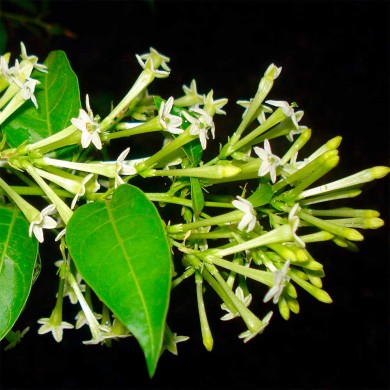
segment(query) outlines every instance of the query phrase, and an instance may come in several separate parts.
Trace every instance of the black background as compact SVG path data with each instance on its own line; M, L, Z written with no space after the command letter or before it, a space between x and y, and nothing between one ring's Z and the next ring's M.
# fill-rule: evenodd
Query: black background
M201 93L213 88L215 98L228 97L227 118L220 117L216 120L217 136L223 139L235 129L242 111L236 107L235 100L252 98L263 72L271 62L284 68L270 95L272 99L294 101L306 112L301 122L313 129L314 134L307 149L312 150L336 135L343 135L340 166L329 176L333 179L376 165L389 165L389 2L218 1L156 1L153 8L145 1L52 1L48 20L60 23L76 34L76 38L60 37L40 38L9 25L9 48L16 56L19 52L18 41L23 40L29 52L45 57L50 50L64 49L79 79L82 96L89 92L93 108L107 109L111 100L118 102L132 84L140 69L133 55L145 53L151 45L171 58L172 75L166 80L157 80L148 91L165 97L181 95L181 86L196 78ZM54 260L46 247L42 273L34 286L30 300L18 323L20 330L28 325L32 328L18 347L8 352L1 351L0 372L0 388L51 389L150 388L178 388L189 389L226 388L239 389L254 388L384 389L389 387L389 230L386 226L377 231L366 231L358 254L352 254L332 244L312 246L313 255L324 264L326 275L324 287L335 301L329 305L319 303L305 293L300 293L301 313L285 322L277 312L265 333L244 345L236 336L244 329L240 322L221 323L221 311L210 293L209 315L215 341L214 350L209 354L201 344L193 282L189 280L173 294L169 322L176 333L191 336L189 341L178 345L179 357L164 352L153 380L149 379L141 351L134 340L125 339L111 348L81 345L89 336L86 331L65 331L63 343L57 344L50 335L38 336L36 319L48 316L53 306L56 287ZM363 195L343 205L379 209L388 226L389 216L389 183L387 179L366 185ZM261 305L263 291L255 297L253 307L260 316L269 311ZM134 153L146 143L131 143ZM9 2L3 6L13 9Z

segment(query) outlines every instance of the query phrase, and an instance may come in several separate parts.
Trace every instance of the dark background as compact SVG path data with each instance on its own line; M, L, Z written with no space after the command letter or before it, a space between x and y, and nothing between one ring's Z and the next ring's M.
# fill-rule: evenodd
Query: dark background
M166 80L157 80L148 91L165 97L181 95L181 86L196 78L199 92L204 93L213 88L215 98L228 97L227 116L216 119L217 135L221 140L234 130L242 110L236 107L235 100L253 97L261 76L271 62L284 68L270 95L272 99L294 101L306 112L302 122L315 131L306 150L312 150L336 135L342 135L341 162L330 178L335 179L375 165L389 165L389 2L365 1L322 2L280 1L180 1L52 1L46 20L59 23L77 36L37 36L8 22L9 49L18 56L20 39L26 44L29 53L38 54L42 60L50 50L64 49L79 79L82 97L89 92L94 112L107 110L111 100L118 102L140 72L134 55L146 52L152 46L171 58L172 75ZM28 325L32 328L18 347L8 352L0 352L0 387L32 389L178 388L189 389L225 388L238 389L298 388L339 389L385 389L389 387L389 210L389 182L388 178L365 186L365 192L357 198L342 204L379 210L387 225L377 231L366 231L358 254L352 254L332 244L311 246L314 256L325 265L324 287L335 301L329 305L319 303L305 293L300 293L301 313L285 322L276 311L270 326L264 334L244 345L236 336L244 329L240 321L221 323L219 305L210 294L209 315L215 341L214 349L210 354L202 347L197 315L194 284L190 279L173 293L169 322L175 333L191 336L189 341L178 345L179 356L163 353L154 379L148 378L142 354L135 340L125 339L111 348L81 345L89 336L87 331L65 331L63 343L57 344L50 335L38 336L36 319L48 316L52 308L56 286L54 258L44 259L42 274L34 286L28 304L17 325L21 329ZM260 292L253 305L259 315L265 314ZM3 1L3 9L14 11L12 2ZM132 144L132 153L142 147L142 142Z

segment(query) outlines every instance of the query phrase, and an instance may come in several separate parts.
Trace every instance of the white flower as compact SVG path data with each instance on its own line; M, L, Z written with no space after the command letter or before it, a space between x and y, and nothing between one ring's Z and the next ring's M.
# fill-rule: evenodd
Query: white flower
M119 175L129 176L130 175L134 175L138 172L132 163L125 164L125 159L130 151L130 148L127 148L121 153L116 161L116 171L115 184L115 188L125 182L122 179Z
M207 112L202 109L198 108L194 108L190 110L198 115L198 119L188 114L187 112L183 111L183 114L187 120L191 123L190 128L190 135L198 135L200 140L201 145L203 150L206 149L208 136L208 130L211 130L212 135L214 140L215 136L215 126L211 116Z
M203 99L204 105L205 110L210 113L215 113L219 114L226 115L226 112L221 108L223 107L227 104L228 100L227 98L223 98L215 100L213 98L213 90L211 90L207 95L207 96L203 95Z
M62 341L63 333L63 329L72 329L73 325L69 323L62 321L59 323L53 319L51 318L43 318L39 320L38 319L38 323L43 325L39 328L38 333L39 335L45 334L51 331L54 338L57 342L61 342Z
M252 294L248 294L245 298L242 288L238 286L235 291L235 294L240 301L247 307L249 306L252 300ZM225 303L221 304L222 309L229 312L222 317L221 316L221 320L225 321L230 320L239 316L240 316L239 311L235 314L232 313Z
M276 179L276 168L280 165L281 159L277 156L272 153L269 141L266 138L264 141L264 148L254 147L255 152L262 161L258 173L260 177L264 176L269 173L271 178L272 183L275 183Z
M289 223L291 227L295 243L299 246L303 248L305 248L305 243L296 233L297 230L300 222L300 218L296 215L295 215L299 207L299 206L297 202L292 208L289 214L288 219Z
M148 69L152 71L155 77L162 78L169 76L170 70L169 66L167 64L170 60L169 58L163 55L156 50L150 47L150 52L142 55L136 55L137 60L143 69ZM165 70L158 70L155 68L161 67Z
M100 333L98 337L88 341L84 341L83 344L88 345L95 345L100 343L103 344L105 343L107 339L112 339L117 340L120 338L124 338L132 336L128 329L123 326L124 325L118 326L116 317L114 321L112 328L104 325L100 325L99 327L101 332ZM121 332L117 332L118 328Z
M28 61L32 64L35 69L44 73L48 73L47 66L38 63L38 57L33 55L28 57L25 46L22 41L20 45L21 47L21 58L24 60Z
M88 324L87 318L83 310L81 310L75 315L76 323L75 328L78 329L79 329L83 326ZM96 319L101 319L102 317L102 315L95 313L93 313Z
M24 100L28 100L30 99L32 101L36 108L38 108L38 104L35 96L34 93L36 85L41 83L38 80L27 78L25 82L23 83L19 80L15 78L12 80L18 85L21 90L21 95Z
M285 282L289 282L290 278L287 274L289 268L290 262L290 260L287 260L282 270L276 270L273 274L274 280L274 284L269 290L265 296L263 300L263 302L267 302L273 298L273 302L274 304L278 303L280 297L283 291L285 284Z
M0 71L1 73L10 84L12 83L14 79L13 76L15 76L14 72L14 68L9 68L6 60L5 57L1 56L0 57ZM19 68L20 67L16 68L19 69Z
M249 341L255 337L257 335L263 333L264 329L268 326L270 320L273 314L273 312L271 311L264 317L262 321L262 325L256 332L252 332L249 330L246 331L240 334L238 337L242 339L243 338L244 343L248 342Z
M198 108L199 102L200 104L203 100L203 96L198 93L197 88L196 80L194 79L193 79L190 84L190 88L185 85L182 86L182 88L184 92L186 97L187 97L194 101L192 102L196 102L195 104L191 104L194 108Z
M285 137L291 142L295 141L294 140L293 136L299 134L301 134L306 128L307 130L307 126L298 126L298 128L291 130L287 136ZM300 120L301 120L304 114L304 111L300 110L302 111L298 111L295 113L295 117L298 124Z
M257 119L260 124L261 124L266 121L267 117L265 116L266 112L268 114L273 112L273 110L267 106L263 105L259 105L261 106L256 110ZM253 99L252 98L248 101L242 100L237 101L236 103L241 106L245 108L245 110L243 114L242 113L242 118L245 116L249 108L252 103Z
M86 105L87 111L80 109L78 118L72 118L71 123L77 128L82 131L81 142L83 148L87 148L90 144L92 142L98 150L102 150L102 146L99 134L101 131L100 125L97 122L90 107L89 102L89 97L90 96L86 95Z
M255 226L257 220L256 217L256 211L255 211L251 202L239 196L236 196L237 200L232 201L232 204L238 209L244 213L243 217L238 225L238 229L241 230L245 229L247 226L247 233L253 230Z
M48 216L51 215L56 211L56 207L51 204L42 210L38 216L31 221L29 228L29 236L31 237L33 232L39 242L42 243L44 240L43 233L43 229L53 229L57 226L57 222L52 218Z
M189 339L189 337L187 336L178 336L177 333L171 333L171 334L168 341L165 341L164 345L164 349L168 350L170 352L175 355L178 355L177 344L177 343L182 342L183 342Z
M159 121L164 130L168 131L169 133L176 134L180 134L185 130L179 129L182 124L182 119L178 116L170 114L173 106L174 98L170 97L166 102L162 101L160 107L158 115L159 117Z
M293 107L296 106L294 103L290 105L289 103L285 101L268 100L264 102L273 106L282 108L282 112L283 112L285 116L290 117L296 129L299 129L298 121L296 117L296 114Z
M86 190L86 183L95 175L93 174L88 174L88 175L84 177L80 184L80 188L78 192L75 195L75 196L72 201L71 205L71 209L75 209L74 208L79 198L85 194ZM100 185L99 184L96 190L97 191L100 187Z

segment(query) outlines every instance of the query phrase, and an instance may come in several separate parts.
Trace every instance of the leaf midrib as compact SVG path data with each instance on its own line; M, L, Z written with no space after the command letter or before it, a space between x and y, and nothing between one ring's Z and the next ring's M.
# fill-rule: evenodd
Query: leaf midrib
M119 232L115 219L113 215L112 208L109 202L106 202L106 207L108 216L114 231L117 240L121 248L124 255L129 268L133 276L135 284L139 293L144 310L147 322L147 324L151 338L152 355L154 356L155 343L154 336L152 329L150 317L148 312L144 296L141 289L136 273L135 273L129 257L125 248L123 244L123 241Z

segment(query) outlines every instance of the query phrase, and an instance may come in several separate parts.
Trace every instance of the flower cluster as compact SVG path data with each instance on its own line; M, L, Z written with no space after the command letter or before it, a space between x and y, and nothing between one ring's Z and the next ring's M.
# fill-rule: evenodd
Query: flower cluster
M207 317L207 305L203 300L205 284L219 296L224 314L220 320L243 321L244 330L237 336L247 342L263 332L270 322L274 312L269 306L276 307L285 320L300 310L297 287L325 303L333 301L323 287L324 268L322 264L310 254L308 246L313 242L331 241L339 246L354 249L363 236L360 230L378 228L384 224L377 211L347 207L322 207L326 202L350 199L362 193L357 187L388 175L390 168L381 166L368 169L326 184L314 185L339 163L338 147L342 137L331 139L305 158L301 158L312 131L300 123L304 111L296 111L297 104L279 100L266 100L282 69L271 63L262 76L254 97L237 103L245 109L240 122L212 160L205 157L209 142L216 137L217 115L226 115L227 98L214 99L213 90L201 95L195 80L183 88L183 96L176 97L149 96L147 88L155 78L165 78L170 75L169 58L151 48L149 53L135 56L142 68L140 76L123 99L102 119L91 111L90 95L86 95L85 108L76 107L64 129L48 136L42 135L36 140L27 140L16 145L4 137L0 144L0 168L5 168L0 183L2 205L20 210L27 222L29 239L43 243L44 229L53 231L60 248L62 259L58 264L59 285L55 306L50 316L38 320L38 334L51 333L58 343L63 337L63 330L89 326L92 338L84 344L107 344L133 335L120 313L99 299L88 279L84 280L69 249L69 230L75 214L87 203L109 204L122 185L131 184L142 189L145 183L163 183L160 192L142 193L164 215L164 207L168 204L180 211L169 213L168 221L162 220L163 237L173 255L175 275L171 282L173 290L190 277L194 279L200 326L204 345L210 351L213 347L213 337ZM34 69L41 72L54 71L40 64L37 57L27 55L25 47L21 43L21 60L9 67L9 54L0 57L0 125L29 100L38 109L40 98L34 95L39 81L30 77ZM153 151L153 145L149 145L142 158L129 158L133 138L139 136L144 142L152 132L159 133L163 141ZM166 323L162 349L177 355L177 343L187 340L188 336L177 336ZM67 297L81 308L73 322L63 321L63 301ZM125 226L126 231L136 231L143 218L138 214L130 222L120 215L113 234L118 235L118 228ZM264 315L258 316L250 306L253 301L264 302ZM113 152L110 141L121 138L121 150ZM33 196L46 203L41 212L34 204ZM248 280L259 282L261 289L254 292ZM126 240L120 239L117 246L123 248ZM143 248L132 248L139 257ZM10 333L10 340L16 340L16 334ZM281 139L280 148L274 146ZM84 251L91 250L86 243Z

